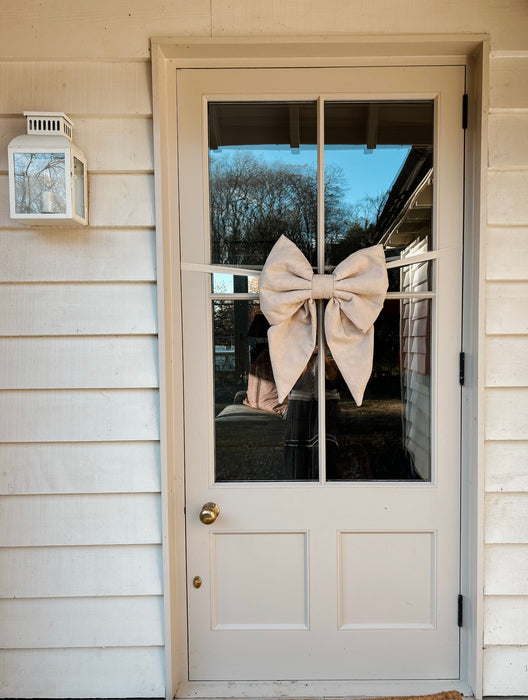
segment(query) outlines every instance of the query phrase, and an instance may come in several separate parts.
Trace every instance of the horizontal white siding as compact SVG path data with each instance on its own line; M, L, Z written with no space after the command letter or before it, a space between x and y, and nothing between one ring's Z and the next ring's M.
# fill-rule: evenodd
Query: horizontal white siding
M163 605L161 596L121 596L117 597L104 597L24 599L0 600L0 613L3 623L0 629L0 647L9 649L20 648L54 648L132 646L158 646L163 644Z
M491 59L488 172L488 230L486 252L486 291L485 436L486 482L485 516L484 695L528 695L528 471L526 467L528 456L528 244L528 106L528 58L524 56L498 56Z
M155 493L160 491L160 454L158 441L128 441L123 442L27 443L5 443L0 446L0 495L46 494Z
M88 390L19 391L3 392L0 396L0 412L2 416L0 427L0 442L62 442L155 440L159 439L158 391L147 389L127 389L123 390Z
M151 227L155 224L153 207L154 199L154 179L152 174L139 173L135 174L127 173L98 174L94 173L90 178L89 185L89 222L91 226L98 227L123 226ZM22 228L24 224L10 220L8 211L5 207L0 210L0 227ZM8 202L8 175L0 175L0 196ZM115 206L118 201L120 206Z
M164 695L163 628L163 590L161 536L156 262L150 65L146 62L27 62L0 63L0 416L0 697L132 697ZM21 111L33 109L64 111L74 119L74 142L87 153L89 176L89 228L30 228L9 219L6 147L10 139L26 130Z
M133 648L129 646L125 648L113 647L55 649L57 648L0 650L0 676L2 680L2 696L7 698L22 697L47 698L56 697L59 692L66 698L88 698L100 696L103 689L107 698L160 697L164 696L164 655L162 646Z
M499 3L495 0L469 0L450 4L448 13L444 4L434 0L399 0L398 4L368 0L297 0L250 0L183 0L173 3L151 0L147 3L134 1L124 5L116 0L94 0L72 6L64 0L53 0L41 12L38 4L22 4L16 0L3 0L2 17L5 27L0 55L11 59L33 57L45 60L51 56L64 59L90 57L96 59L115 60L123 57L148 59L149 55L149 36L254 36L258 37L279 35L309 39L323 35L357 34L362 35L418 35L472 33L489 32L493 49L517 49L526 40L526 0L510 0ZM82 41L72 29L82 25ZM50 37L61 37L53 42Z
M153 282L156 278L155 249L155 233L153 229L122 229L92 228L88 230L80 228L43 230L20 228L15 233L9 229L0 229L0 254L2 262L0 269L0 281L4 283L32 282L36 283L55 282L131 282Z
M78 147L90 156L89 165L91 172L142 171L152 172L153 168L152 120L150 116L137 116L129 114L125 116L85 117L75 118L74 123L75 142ZM12 139L26 131L26 119L22 116L14 116L4 117L0 116L0 171L7 171L8 144Z
M528 596L528 544L489 544L486 548L486 557L485 568L486 572L485 591L486 595L523 595Z
M148 545L82 546L17 547L5 548L0 552L0 584L1 598L26 598L120 596L128 595L135 596L162 595L162 573L161 550L160 545ZM30 578L27 574L29 568L33 574ZM77 575L71 576L72 570Z
M155 494L129 493L121 494L16 496L0 497L0 546L8 547L35 546L57 546L135 544L157 544L161 542L160 532L161 522L159 496Z
M509 645L506 651L502 646L488 646L484 651L484 685L489 696L517 696L526 692L528 661L528 646L515 646Z
M0 389L32 389L102 388L115 389L131 387L158 388L158 346L156 336L126 336L70 337L66 336L44 337L0 337Z
M507 440L501 441L487 442L485 446L486 480L486 492L528 492L528 471L525 467L528 463L528 441L516 441Z
M0 114L4 116L20 115L25 111L63 111L75 120L79 117L101 117L152 116L150 66L147 61L133 62L86 62L78 61L43 62L23 61L19 62L5 62L0 64ZM74 124L74 141L79 131L79 144L82 140L81 129Z

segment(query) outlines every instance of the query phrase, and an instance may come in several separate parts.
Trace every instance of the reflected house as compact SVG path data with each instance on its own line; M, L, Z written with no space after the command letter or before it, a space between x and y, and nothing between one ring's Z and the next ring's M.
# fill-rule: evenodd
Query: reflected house
M430 479L430 460L429 456L431 433L430 419L431 385L430 331L431 315L431 299L402 299L396 313L400 313L400 359L403 414L402 419L403 445L420 477L426 480ZM399 253L402 258L416 255L431 250L433 189L432 147L413 147L390 192L378 222L379 230L383 232L380 242L388 252ZM403 269L400 281L400 291L407 293L421 293L430 289L429 272L430 262L423 262Z
M215 345L215 370L218 371L231 372L235 371L235 350L233 345L228 346L226 345Z

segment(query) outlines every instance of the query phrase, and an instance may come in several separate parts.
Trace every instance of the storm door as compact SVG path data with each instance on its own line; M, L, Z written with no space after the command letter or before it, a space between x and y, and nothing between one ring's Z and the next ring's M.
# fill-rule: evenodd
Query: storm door
M178 122L184 361L189 672L189 680L429 679L459 677L459 637L456 612L459 587L459 413L458 356L460 345L463 132L460 125L464 70L455 66L426 68L183 70L178 72ZM315 348L288 395L279 397L271 364L267 332L270 324L259 308L259 276L269 252L282 235L297 246L315 274L327 274L354 252L381 244L387 262L389 287L374 327L374 364L361 406L356 404L322 329L326 300L316 301L319 316Z

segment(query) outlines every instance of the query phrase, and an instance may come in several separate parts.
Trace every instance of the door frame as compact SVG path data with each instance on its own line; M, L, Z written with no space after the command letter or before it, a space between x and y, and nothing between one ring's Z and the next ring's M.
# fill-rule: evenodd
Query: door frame
M482 698L483 578L483 513L484 475L481 466L484 445L483 426L483 328L484 241L486 188L486 115L483 108L488 84L489 37L482 35L447 35L342 37L324 40L295 37L267 38L163 38L151 40L153 91L153 113L159 337L161 499L164 600L166 697L275 697L278 683L192 683L187 678L187 620L185 556L185 535L183 371L181 333L177 132L176 70L183 68L379 66L438 65L466 65L469 116L465 142L465 200L464 223L463 348L466 355L466 378L462 393L461 499L461 574L460 591L466 602L460 638L460 680L449 687ZM282 682L282 691L291 697L326 696L430 694L447 688L444 681L415 681L321 682Z

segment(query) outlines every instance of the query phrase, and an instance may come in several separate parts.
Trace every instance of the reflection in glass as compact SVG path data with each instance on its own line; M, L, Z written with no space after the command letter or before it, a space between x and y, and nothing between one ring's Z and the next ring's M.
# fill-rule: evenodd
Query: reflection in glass
M388 292L410 292L417 293L428 292L432 290L432 265L431 261L426 261L403 267L398 267L387 270L389 281ZM427 241L423 241L423 248L418 252L428 252ZM419 253L411 253L414 255Z
M279 404L270 363L266 334L269 325L262 314L258 313L258 304L250 301L213 301L215 420L215 481L284 480L284 445L285 423L283 417L287 406Z
M251 481L318 480L318 435L317 358L315 354L285 402L279 403L272 370L267 340L268 323L254 301L213 301L215 363L214 367L215 389L215 446L216 466L215 481ZM335 443L335 436L327 436L327 445Z
M211 263L243 266L262 265L275 241L283 234L296 243L310 261L316 261L317 211L317 154L316 103L263 102L235 103L209 103L209 186L211 241Z
M391 242L386 248L399 251L418 238L422 238L430 234L430 207L414 208L412 216L406 216L406 234L401 227L396 236L394 231L416 189L431 172L433 148L433 101L409 102L327 102L324 109L325 204L325 264L335 266L348 255L359 249L380 243L391 233Z
M15 198L16 213L27 214L61 214L66 213L66 207L65 158L64 153L14 153Z
M319 471L319 434L318 405L318 352L315 351L309 363L289 394L286 418L286 436L285 453L286 479L318 479ZM339 407L339 394L337 388L337 368L332 359L327 357L325 364L326 387L325 394L327 478L334 477L338 451L337 428L337 418Z
M260 268L281 233L294 241L315 268L317 257L317 112L315 102L274 102L218 103L209 104L209 166L211 263ZM324 178L325 268L328 272L354 250L381 243L388 258L404 258L432 250L433 154L433 101L395 102L327 102L324 107ZM257 293L259 278L214 274L210 291L227 298L213 303L214 347L216 481L315 480L319 479L319 404L317 387L318 357L316 352L285 402L279 405L270 362L266 336L267 323L254 301L228 299L231 293ZM388 299L375 325L374 365L362 407L357 407L328 352L325 363L326 476L328 480L431 480L431 299ZM434 263L422 262L389 271L389 291L416 295L434 290Z
M335 476L328 475L328 479L357 480L430 480L430 300L411 301L390 299L386 301L375 325L374 362L372 375L367 386L362 406L357 407L340 375L337 380L340 398L337 425L337 439L339 444ZM413 318L414 311L419 312L419 317Z

